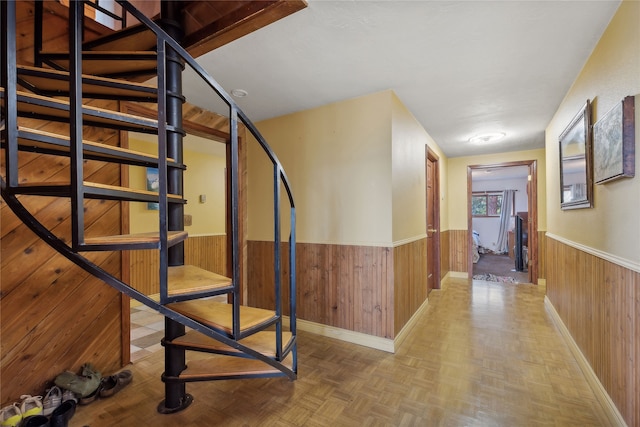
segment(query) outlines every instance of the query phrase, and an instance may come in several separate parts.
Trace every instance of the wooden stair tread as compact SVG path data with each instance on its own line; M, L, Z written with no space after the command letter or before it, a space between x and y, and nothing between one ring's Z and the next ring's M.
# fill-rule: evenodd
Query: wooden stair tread
M201 378L209 376L214 377L231 377L241 375L267 375L272 374L277 375L283 373L280 370L259 360L235 357L212 355L210 357L188 361L187 368L179 375L179 379L188 380L191 378ZM289 355L282 363L287 369L292 369L292 357Z
M155 101L157 98L157 89L153 86L141 83L136 83L90 75L82 74L82 81L83 83L82 88L83 94L89 93L93 96L102 96L111 98L116 97L120 97L129 99L134 98L143 98L149 101ZM69 90L68 82L69 78L69 72L49 69L26 66L18 66L18 77L23 81L42 91L68 94Z
M103 125L107 126L125 128L128 130L139 131L145 133L156 133L158 126L157 120L149 119L125 113L122 113L90 106L83 105L82 111L83 117L87 124ZM18 112L34 116L48 117L48 119L69 120L70 105L68 101L55 98L46 97L22 91L17 91L18 103ZM4 98L5 92L4 88L0 88L0 97Z
M233 333L232 304L221 303L210 300L206 300L200 299L167 304L166 307L213 328L219 330L223 331L230 335ZM275 313L272 311L246 306L240 306L240 330L241 332L266 323L275 317Z
M100 76L133 75L140 73L154 73L157 66L157 56L156 52L150 51L82 51L82 72L86 74ZM48 61L55 64L64 69L69 69L69 54L65 52L42 52L42 56L49 59Z
M28 128L20 126L18 129L19 133L18 138L19 144L22 146L56 151L57 150L66 153L70 153L70 136L56 134L40 130ZM151 154L136 151L115 146L108 145L86 140L83 140L83 152L85 155L90 154L98 155L102 158L106 159L126 161L127 160L137 160L141 162L153 163L157 165L158 161L158 157ZM175 160L171 158L167 158L167 163L176 164Z
M182 266L173 266L168 268L168 295L172 296L187 293L214 290L230 286L233 282L230 278L190 265L184 265Z
M141 233L122 235L91 237L85 237L85 244L90 245L122 245L138 243L155 243L159 242L159 232L149 232L145 233ZM187 238L188 234L186 231L168 231L168 240L170 245L183 241Z
M157 42L155 33L143 24L139 23L90 41L83 44L83 48L88 51L105 51L134 50L138 51L145 50L152 50L156 48Z
M131 195L146 196L157 198L159 193L153 191L137 189L134 189L110 185L90 182L84 182L84 185L90 192L91 190L96 191L102 190L109 191L120 191L131 194ZM172 194L167 194L168 200L178 201L182 201L183 199L180 195Z
M202 334L194 330L190 330L184 335L172 340L172 344L180 345L203 350L222 352L229 354L242 354L239 350L222 343L212 338ZM275 357L276 335L276 331L261 331L244 338L238 342L268 357ZM292 336L291 332L284 331L282 334L283 345L286 345L291 340Z
M84 181L83 184L85 191L85 198L96 198L112 200L140 201L153 202L158 202L158 193L153 191L137 189ZM48 182L35 182L21 183L18 187L12 189L17 194L25 194L63 197L70 196L71 190L71 184L68 182ZM177 203L183 203L184 201L180 195L172 194L167 194L168 200Z

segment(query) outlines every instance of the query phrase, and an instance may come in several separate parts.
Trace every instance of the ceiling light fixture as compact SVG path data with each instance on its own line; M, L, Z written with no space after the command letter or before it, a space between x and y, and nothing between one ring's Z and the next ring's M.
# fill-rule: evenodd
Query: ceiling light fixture
M231 95L237 98L242 98L247 96L248 94L248 92L242 89L232 89L231 91Z
M481 144L493 142L497 141L505 137L507 135L503 132L493 132L487 133L477 135L469 139L469 142L477 144Z

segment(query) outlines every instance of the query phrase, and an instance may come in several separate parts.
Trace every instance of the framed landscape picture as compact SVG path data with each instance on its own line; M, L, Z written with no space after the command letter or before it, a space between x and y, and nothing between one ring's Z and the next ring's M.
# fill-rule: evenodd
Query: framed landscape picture
M635 173L635 132L634 128L635 100L633 96L628 96L618 103L593 125L594 159L594 180L597 185L625 177L633 177Z

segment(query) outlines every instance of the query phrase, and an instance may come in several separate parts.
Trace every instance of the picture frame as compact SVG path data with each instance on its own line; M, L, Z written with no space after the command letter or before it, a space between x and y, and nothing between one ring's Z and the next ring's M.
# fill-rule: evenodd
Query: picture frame
M159 173L157 168L147 167L146 170L146 190L151 191L158 192L159 188ZM147 210L159 210L159 204L155 202L147 202Z
M635 101L634 96L627 96L608 111L593 126L594 164L594 180L596 184L602 184L626 177L630 178L635 176Z
M569 123L559 137L560 198L562 210L593 207L592 150L591 104L588 99L585 104Z

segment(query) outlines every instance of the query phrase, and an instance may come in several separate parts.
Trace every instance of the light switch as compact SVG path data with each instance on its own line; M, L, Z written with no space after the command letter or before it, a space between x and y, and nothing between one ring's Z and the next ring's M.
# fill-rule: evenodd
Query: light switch
M205 203L206 201L206 194L201 194L199 197L199 202L201 203Z

